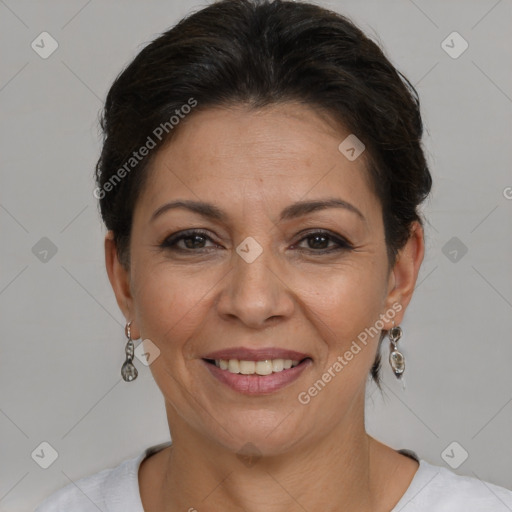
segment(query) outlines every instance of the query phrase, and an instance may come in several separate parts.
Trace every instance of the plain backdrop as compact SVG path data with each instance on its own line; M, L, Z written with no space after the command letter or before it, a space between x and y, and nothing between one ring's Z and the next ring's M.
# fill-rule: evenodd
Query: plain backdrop
M30 511L46 496L70 482L138 455L143 449L169 439L163 400L148 368L136 361L140 377L130 384L120 378L125 346L124 322L104 271L103 239L104 234L93 193L93 170L100 151L98 115L108 88L119 72L144 46L188 12L206 4L193 1L50 1L0 0L1 65L0 70L1 131L0 172L1 275L0 280L1 347L0 356L0 511ZM404 335L401 345L407 360L406 390L401 389L387 365L388 343L384 343L383 392L368 387L367 431L394 448L409 448L426 461L452 469L446 461L465 459L454 471L512 488L512 270L512 132L512 3L507 0L428 0L352 1L332 0L318 3L347 15L384 48L393 63L413 82L420 95L426 130L425 146L434 180L433 193L423 209L426 218L426 254L414 296L402 325ZM45 59L31 45L45 31L59 44L55 52ZM39 466L34 455L46 441L59 456L46 470ZM47 52L52 42L45 34Z

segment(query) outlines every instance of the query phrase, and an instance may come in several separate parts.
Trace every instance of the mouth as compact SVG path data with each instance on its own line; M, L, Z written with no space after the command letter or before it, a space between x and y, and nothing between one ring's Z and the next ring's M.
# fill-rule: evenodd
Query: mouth
M234 374L251 375L265 376L286 371L296 367L308 361L312 361L311 357L306 357L300 360L296 360L280 358L256 360L224 359L202 359L207 363L215 366L221 370Z
M309 355L298 352L279 349L262 349L254 350L239 348L207 354L202 360L204 366L215 379L232 390L245 395L266 395L277 392L295 381L307 368L313 364L313 359Z

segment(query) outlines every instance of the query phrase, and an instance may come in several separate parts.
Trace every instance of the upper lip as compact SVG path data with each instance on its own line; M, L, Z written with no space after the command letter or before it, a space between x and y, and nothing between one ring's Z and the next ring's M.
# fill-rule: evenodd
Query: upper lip
M311 356L307 354L292 350L271 347L254 349L243 347L236 347L234 348L220 350L206 354L203 359L219 360L222 359L226 360L233 359L253 361L257 361L273 359L288 359L300 361Z

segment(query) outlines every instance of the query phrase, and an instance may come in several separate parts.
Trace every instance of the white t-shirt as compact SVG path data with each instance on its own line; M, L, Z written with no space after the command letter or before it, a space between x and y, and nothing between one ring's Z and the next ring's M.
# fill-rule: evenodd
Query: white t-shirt
M445 468L429 464L421 458L418 469L406 492L391 512L512 512L512 491L472 477L460 476ZM115 468L109 468L71 483L52 494L36 508L35 512L114 512L144 512L140 496L138 481L138 470L141 463L145 458L170 445L168 442L148 448L138 456L124 461Z

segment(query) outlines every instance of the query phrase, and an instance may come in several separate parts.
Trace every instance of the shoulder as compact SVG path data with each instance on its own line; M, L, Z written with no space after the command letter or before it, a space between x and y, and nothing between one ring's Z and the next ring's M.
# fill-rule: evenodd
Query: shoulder
M512 491L508 490L475 477L461 476L443 467L433 465L420 459L420 466L407 491L392 512L486 512L491 510L495 512L510 512L512 508Z
M133 458L127 459L114 468L108 468L70 483L49 496L33 512L61 512L65 511L82 512L97 512L101 510L105 512L143 512L138 485L138 467L147 454L148 450Z
M109 468L71 483L53 493L48 497L36 508L34 512L56 512L66 510L74 510L82 512L105 510L105 484L114 469Z

